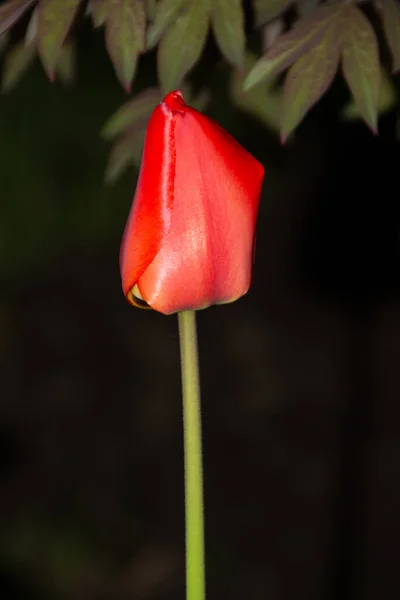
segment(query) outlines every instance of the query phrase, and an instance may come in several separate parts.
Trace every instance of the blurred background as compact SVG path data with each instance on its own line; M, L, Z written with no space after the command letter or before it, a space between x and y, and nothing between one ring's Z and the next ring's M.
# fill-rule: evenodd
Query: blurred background
M208 593L211 599L282 600L297 598L312 600L399 598L400 394L400 259L399 146L395 140L396 114L388 113L380 122L380 137L374 137L362 123L339 120L339 112L348 98L340 78L284 148L265 123L235 106L229 94L230 69L216 63L218 52L211 43L194 75L194 85L205 84L211 93L207 111L265 164L266 174L259 221L254 279L250 293L236 304L212 308L198 315L202 376ZM122 295L118 266L119 245L138 174L130 168L115 185L103 185L110 145L99 137L103 125L126 99L104 50L103 34L84 24L78 27L79 70L76 86L66 89L56 82L50 86L37 60L13 92L0 96L0 349L1 371L0 422L0 596L2 600L172 600L184 598L184 523L182 429L177 319L131 308ZM151 54L141 61L133 93L156 83L155 60Z

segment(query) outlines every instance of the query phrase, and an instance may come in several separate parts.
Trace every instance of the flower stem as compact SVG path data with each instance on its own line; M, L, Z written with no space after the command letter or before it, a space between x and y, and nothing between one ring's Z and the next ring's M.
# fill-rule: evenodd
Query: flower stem
M204 533L202 454L200 394L196 323L196 316L194 311L183 311L178 314L181 360L183 403L184 442L185 481L186 546L186 588L187 600L205 600Z

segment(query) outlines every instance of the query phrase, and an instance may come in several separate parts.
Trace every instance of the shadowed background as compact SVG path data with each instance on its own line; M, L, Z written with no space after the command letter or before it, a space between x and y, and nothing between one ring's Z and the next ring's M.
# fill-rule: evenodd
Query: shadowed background
M273 134L230 104L224 68L207 75L214 58L212 49L205 57L199 73L213 91L208 112L266 165L266 175L259 222L254 283L247 297L233 305L213 308L198 314L203 403L207 564L209 598L250 600L398 598L399 481L400 465L399 413L400 359L398 148L394 138L395 118L390 114L381 124L381 136L375 139L364 125L340 123L336 117L343 92L340 81L305 122L287 147L281 149ZM119 243L138 175L132 169L113 187L104 187L102 179L110 147L98 137L103 124L125 99L106 58L101 34L89 35L84 27L80 31L79 80L72 90L49 84L37 63L11 94L0 97L0 286L0 352L2 373L0 407L0 584L1 599L170 600L184 597L184 529L182 429L177 319L131 308L122 295L118 267ZM155 83L153 57L141 61L135 91Z

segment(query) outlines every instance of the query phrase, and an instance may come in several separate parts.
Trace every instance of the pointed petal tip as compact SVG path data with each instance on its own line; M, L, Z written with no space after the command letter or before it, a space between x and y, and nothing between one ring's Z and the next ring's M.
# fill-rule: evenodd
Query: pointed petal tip
M168 93L163 100L163 104L167 107L172 111L183 112L185 111L186 107L182 94L179 90L175 90Z

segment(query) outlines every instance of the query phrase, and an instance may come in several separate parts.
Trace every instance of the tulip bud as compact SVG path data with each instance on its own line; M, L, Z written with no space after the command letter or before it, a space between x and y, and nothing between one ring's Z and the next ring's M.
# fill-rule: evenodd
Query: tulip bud
M241 297L248 291L251 281L255 230L264 170L260 163L214 121L186 104L178 90L169 93L153 113L148 124L139 178L134 199L121 244L120 262L123 290L129 302L136 306L148 306L165 314L186 310L199 310L211 305L231 302Z

